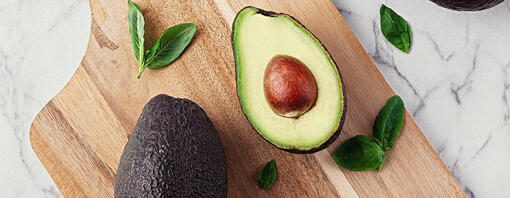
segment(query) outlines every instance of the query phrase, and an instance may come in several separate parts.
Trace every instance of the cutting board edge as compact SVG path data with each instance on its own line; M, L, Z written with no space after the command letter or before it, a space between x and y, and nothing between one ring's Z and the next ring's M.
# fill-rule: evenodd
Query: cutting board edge
M41 158L40 149L34 147L34 142L36 142L35 138L34 140L34 135L35 131L40 132L36 130L35 130L37 122L41 119L41 116L43 116L45 110L49 108L49 105L52 105L52 102L68 89L69 85L72 81L77 75L78 71L82 65L83 62L88 52L91 47L93 41L92 26L92 22L89 27L89 34L87 42L87 46L85 51L80 61L80 62L73 73L73 74L65 84L62 89L59 90L38 112L32 121L29 128L29 138L30 144L36 155L39 159L49 174L50 172L47 166L46 165ZM91 22L93 19L92 12L89 17L90 17ZM53 180L53 177L50 173L50 175ZM93 3L89 1L89 4ZM88 5L91 6L92 8L92 5Z
M435 149L425 135L422 130L416 122L411 113L409 113L407 107L405 110L405 116L412 119L406 119L405 122L412 122L407 124L413 124L418 131L419 131L420 137L425 143L429 150L433 151L434 155L434 160L442 164L442 171L447 173L450 179L454 184L456 189L460 192L464 192L460 185L453 175L448 169L445 164L439 156ZM384 81L385 85L390 92L395 96L396 93L384 76L379 68L375 63L368 53L368 52L359 40L345 20L343 16L337 8L335 13L340 16L342 23L345 23L347 28L355 38L357 45L362 49L364 56L368 57L370 63L373 67L377 68L377 73ZM332 7L336 7L332 1L330 1Z

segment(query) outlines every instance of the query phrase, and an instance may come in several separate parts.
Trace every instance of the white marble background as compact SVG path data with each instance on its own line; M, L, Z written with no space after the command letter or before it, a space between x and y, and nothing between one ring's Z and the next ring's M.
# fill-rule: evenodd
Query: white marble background
M0 184L0 197L10 198L21 197L33 198L42 197L61 197L60 193L30 146L29 135L29 126L37 113L66 83L77 68L86 49L90 27L90 12L88 0L0 0L0 64Z
M397 93L403 97L409 110L446 165L470 197L510 197L510 87L510 0L490 10L471 13L451 11L437 6L427 0L387 0L382 2L392 8L410 23L413 35L413 45L409 54L402 53L390 45L381 34L379 28L379 8L382 1L372 0L333 0L347 22ZM36 114L65 84L75 71L84 53L88 39L90 23L90 12L87 0L0 0L0 7L0 67L0 187L1 197L61 197L60 193L32 150L29 140L29 126Z
M504 2L498 6L488 10L470 13L453 11L442 8L426 0L387 0L383 2L406 19L411 27L413 35L413 43L409 54L402 53L386 41L380 32L379 23L379 13L380 1L368 0L334 0L336 5L365 48L396 92L404 98L407 107L445 164L459 182L469 197L510 197L510 113L510 1Z

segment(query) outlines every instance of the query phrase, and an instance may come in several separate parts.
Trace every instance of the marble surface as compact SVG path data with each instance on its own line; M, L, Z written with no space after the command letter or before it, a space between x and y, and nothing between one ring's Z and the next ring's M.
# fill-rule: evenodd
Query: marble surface
M510 151L510 56L508 52L510 48L510 0L492 9L474 13L456 12L441 8L426 0L333 0L358 38L397 93L403 97L407 107L448 168L453 174L469 197L510 197L510 155L506 152ZM0 37L4 38L0 44L0 157L0 187L1 197L61 197L60 193L31 148L29 140L29 127L36 114L65 84L75 71L84 53L88 39L90 23L90 10L87 0L1 0L0 5ZM409 54L401 53L385 40L379 29L379 9L381 2L392 8L409 22L413 35L413 45Z
M0 0L0 37L4 39L0 43L0 153L1 160L0 167L0 197L10 198L19 197L35 198L40 197L61 197L60 193L30 146L29 135L30 124L38 112L66 83L77 68L85 51L88 40L90 25L90 8L87 0Z

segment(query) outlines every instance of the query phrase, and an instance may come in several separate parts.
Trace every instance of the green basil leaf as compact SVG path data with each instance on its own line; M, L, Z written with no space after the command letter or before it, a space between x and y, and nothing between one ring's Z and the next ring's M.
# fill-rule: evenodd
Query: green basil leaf
M397 94L388 100L386 105L380 110L375 120L373 128L373 136L376 141L380 144L385 151L391 150L394 141L398 135L403 124L405 109L404 104L401 98Z
M269 188L272 185L276 178L276 173L275 162L276 161L272 160L266 164L260 171L258 175L258 184L260 188L265 190Z
M400 16L391 9L387 7L383 4L380 9L380 27L382 32L386 39L396 47L402 51L408 54L411 44L411 34L409 26L407 22Z
M140 64L141 65L143 65L144 61L144 26L145 24L143 16L140 7L134 3L130 0L128 0L129 11L128 12L128 19L130 36L133 56Z
M196 24L188 23L184 23L172 27L167 29L155 43L151 49L149 53L148 58L145 63L149 68L153 69L160 68L166 66L178 58L183 51L187 47L194 35L196 30Z
M153 45L152 45L151 49L146 51L145 58L146 62L152 60L156 52L160 45L160 39L158 39L158 41L157 39Z
M371 170L375 169L379 167L380 168L386 157L381 147L367 136L358 135L342 143L343 144L338 147L333 156L336 163L341 166L349 170L354 171L360 171Z

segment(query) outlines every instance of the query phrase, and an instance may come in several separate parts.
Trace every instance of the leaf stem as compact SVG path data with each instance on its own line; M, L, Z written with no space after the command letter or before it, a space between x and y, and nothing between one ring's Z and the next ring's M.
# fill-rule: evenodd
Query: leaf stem
M142 72L145 70L146 66L147 65L141 64L140 64L139 68L139 72L137 78L140 79Z
M384 158L384 159L378 168L378 171L381 171L382 170L382 166L386 158Z

